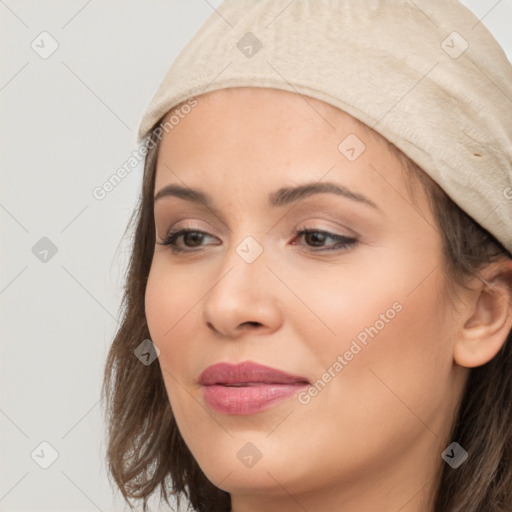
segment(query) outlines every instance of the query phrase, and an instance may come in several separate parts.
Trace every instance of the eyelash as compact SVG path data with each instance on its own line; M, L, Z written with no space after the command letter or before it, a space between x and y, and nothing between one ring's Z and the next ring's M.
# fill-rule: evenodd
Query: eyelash
M294 232L295 237L314 233L334 239L339 241L330 248L328 248L313 250L310 252L341 252L357 244L357 239L331 233L327 231L315 229L299 229ZM191 249L184 249L176 247L176 240L183 235L190 233L198 233L202 235L210 236L209 234L203 231L195 229L184 228L173 231L170 231L162 243L158 245L168 246L173 253L186 253L197 252L197 248Z

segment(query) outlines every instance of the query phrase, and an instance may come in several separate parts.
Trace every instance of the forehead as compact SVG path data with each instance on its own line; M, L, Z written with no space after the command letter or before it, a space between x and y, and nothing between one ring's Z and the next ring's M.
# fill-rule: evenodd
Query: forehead
M267 124L277 117L282 125L292 124L299 118L311 129L323 129L327 131L335 131L340 122L351 124L372 133L376 139L383 139L379 134L345 112L328 103L311 97L288 91L273 88L257 87L236 87L216 90L200 95L195 98L198 104L193 111L201 110L203 114L218 114L220 109L224 114L217 117L217 122L222 122L226 115L237 115L241 118L248 115ZM167 113L165 119L169 119L176 111L180 110L182 103ZM269 112L274 114L273 116L265 117Z
M286 184L336 179L343 185L358 189L371 187L375 195L411 197L410 188L401 162L385 138L358 120L338 108L316 99L285 91L269 88L241 87L214 91L196 97L197 105L178 116L180 106L175 107L164 118L162 124L174 117L173 129L163 135L159 151L156 172L155 191L172 182L191 187L211 188L212 194L219 195L244 196L244 200L254 191L253 195L261 193L262 188L276 189ZM352 145L361 155L349 153Z
M379 149L388 150L386 140L376 132L340 109L314 98L277 89L250 87L219 89L196 97L197 104L184 115L180 111L182 104L177 106L164 117L162 124L172 127L163 134L162 152L180 161L186 152L188 159L206 152L210 158L216 157L221 147L226 159L233 155L235 149L245 150L254 159L257 150L277 159L279 154L286 154L292 161L297 154L303 157L305 150L317 149L317 155L331 153L332 158L339 157L341 143L349 136L349 141L355 141L358 153L369 145L382 144Z

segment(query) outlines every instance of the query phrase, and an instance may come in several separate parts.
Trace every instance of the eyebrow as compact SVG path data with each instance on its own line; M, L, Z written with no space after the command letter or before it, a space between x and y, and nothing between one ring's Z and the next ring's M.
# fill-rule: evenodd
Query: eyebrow
M332 182L314 182L291 187L283 187L269 194L268 203L268 207L281 207L291 203L294 203L316 194L323 193L329 193L338 195L360 203L365 204L375 209L380 210L376 203L365 196L359 193L352 191L346 187ZM214 208L212 198L206 193L199 190L181 186L177 184L169 184L161 189L154 197L155 202L160 199L166 197L175 197L194 202L203 204L209 208Z

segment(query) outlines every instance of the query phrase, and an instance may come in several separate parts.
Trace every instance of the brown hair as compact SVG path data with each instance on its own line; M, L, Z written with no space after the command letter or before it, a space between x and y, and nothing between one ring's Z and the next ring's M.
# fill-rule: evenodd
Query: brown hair
M142 499L145 512L149 498L159 487L161 498L167 503L174 494L179 507L180 497L186 497L196 512L225 512L231 509L230 494L216 487L207 479L183 440L172 413L159 364L143 365L134 354L136 347L150 336L145 315L144 296L155 244L153 200L157 155L160 141L153 131L149 138L155 146L148 152L139 202L129 221L127 229L135 223L132 250L120 312L122 320L109 352L104 373L103 394L107 416L107 461L110 475L132 509L131 499ZM455 470L444 463L437 493L433 498L434 512L510 512L512 508L512 333L500 351L488 364L471 369L451 435L469 454L468 461ZM491 235L466 214L413 162L392 144L387 144L403 164L410 183L422 183L443 238L443 245L450 281L461 284L466 277L477 275L484 266L500 257L512 257Z

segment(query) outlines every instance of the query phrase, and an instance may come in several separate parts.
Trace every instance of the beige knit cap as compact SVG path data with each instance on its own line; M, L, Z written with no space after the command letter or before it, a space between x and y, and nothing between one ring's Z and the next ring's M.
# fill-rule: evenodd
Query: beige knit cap
M169 110L188 99L213 90L244 86L276 88L316 98L341 109L368 125L392 142L421 167L457 204L512 252L512 66L498 42L472 12L455 0L226 0L208 19L174 61L143 116L139 130L139 141L143 140Z

